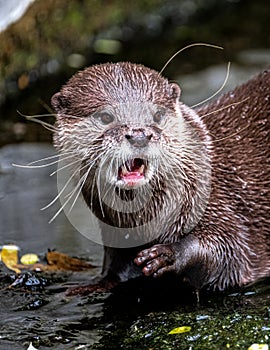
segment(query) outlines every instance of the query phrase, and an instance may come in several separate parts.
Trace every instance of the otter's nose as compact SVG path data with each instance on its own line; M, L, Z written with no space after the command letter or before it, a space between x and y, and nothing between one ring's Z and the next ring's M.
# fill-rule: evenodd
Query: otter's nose
M147 146L152 137L152 133L151 135L147 135L143 132L139 132L139 133L126 134L125 136L129 143L135 147L137 147L139 148Z

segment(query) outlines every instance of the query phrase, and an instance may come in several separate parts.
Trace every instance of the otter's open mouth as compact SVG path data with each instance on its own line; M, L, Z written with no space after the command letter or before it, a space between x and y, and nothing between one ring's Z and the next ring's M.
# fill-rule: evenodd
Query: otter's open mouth
M140 158L135 158L127 161L119 167L118 172L118 180L122 180L125 184L129 186L133 186L138 184L143 180L145 180L147 169L147 162L144 160Z

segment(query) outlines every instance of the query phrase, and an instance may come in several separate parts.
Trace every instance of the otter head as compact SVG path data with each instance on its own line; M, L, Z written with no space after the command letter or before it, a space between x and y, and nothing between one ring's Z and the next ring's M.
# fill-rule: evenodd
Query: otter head
M195 198L202 198L206 192L204 184L209 179L207 150L207 134L202 122L195 112L179 102L180 89L177 84L171 83L157 72L140 65L128 63L96 65L75 74L60 91L53 96L52 104L57 114L56 131L54 137L54 143L62 155L69 163L61 169L72 168L71 178L78 178L78 183L74 193L82 191L85 200L90 208L99 213L99 217L109 217L120 226L126 221L128 225L135 226L153 218L158 212L158 208L166 202L166 211L178 215L183 210L183 219L193 210L192 218L198 216L191 207L201 207L201 201ZM111 208L105 213L106 208Z
M52 104L57 113L57 127L58 131L54 136L55 146L63 152L71 152L74 156L82 161L84 169L90 173L99 169L99 174L90 178L97 180L97 177L118 188L129 189L140 187L153 180L157 173L164 150L172 137L176 137L179 120L179 105L180 89L176 83L170 83L158 73L141 65L126 63L117 63L115 64L105 64L93 66L82 71L73 76L60 92L55 94L52 99Z

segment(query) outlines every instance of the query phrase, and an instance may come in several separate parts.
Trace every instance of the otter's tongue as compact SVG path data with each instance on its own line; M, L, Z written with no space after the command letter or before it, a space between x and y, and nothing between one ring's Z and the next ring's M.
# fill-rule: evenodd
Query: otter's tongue
M119 178L131 185L144 178L145 165L143 160L138 158L136 158L125 162L119 169Z

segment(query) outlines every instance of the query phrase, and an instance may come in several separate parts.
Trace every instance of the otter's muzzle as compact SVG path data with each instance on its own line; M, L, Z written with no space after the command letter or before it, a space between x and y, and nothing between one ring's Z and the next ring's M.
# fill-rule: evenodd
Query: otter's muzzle
M147 146L153 135L151 134L147 135L144 131L137 131L137 130L132 133L126 134L125 137L132 146L140 148L145 147Z

